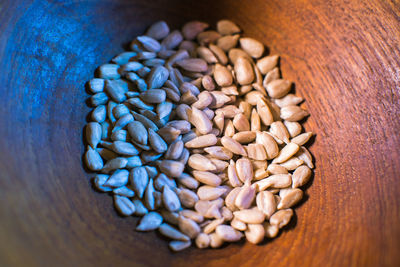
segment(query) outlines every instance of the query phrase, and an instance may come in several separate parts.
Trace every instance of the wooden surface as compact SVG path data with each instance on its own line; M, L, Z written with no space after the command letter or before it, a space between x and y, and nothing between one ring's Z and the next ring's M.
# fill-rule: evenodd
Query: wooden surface
M0 266L336 266L400 266L400 49L400 2L395 0L347 1L302 0L272 1L54 1L37 1L3 0L0 4ZM81 164L82 146L82 131L89 108L83 103L88 96L84 90L84 83L92 77L95 68L122 50L121 46L143 31L152 21L164 19L175 28L192 18L213 22L221 18L234 19L248 35L263 40L273 53L280 53L283 75L296 83L296 92L307 100L305 105L312 115L306 122L306 129L314 131L318 135L310 150L315 156L317 169L311 186L307 190L308 199L296 210L296 219L277 239L258 246L242 243L229 245L216 251L191 249L173 255L155 233L143 234L134 231L136 218L121 219L113 210L111 197L93 191Z

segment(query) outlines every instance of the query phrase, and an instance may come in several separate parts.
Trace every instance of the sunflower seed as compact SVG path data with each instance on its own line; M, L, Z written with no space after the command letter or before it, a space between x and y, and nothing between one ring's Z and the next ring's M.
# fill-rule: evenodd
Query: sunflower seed
M195 39L198 34L202 32L207 28L210 26L206 23L199 21L192 21L185 24L182 29L182 33L186 40L191 40Z
M118 79L120 78L120 74L118 72L119 65L115 64L104 64L99 67L99 77L105 79Z
M257 224L261 223L265 220L265 216L262 212L257 209L253 209L255 208L251 209L245 209L238 211L234 211L233 213L235 217L236 218L241 221L245 223L253 224Z
M137 199L135 199L132 201L134 204L136 209L134 215L141 216L143 216L148 213L148 211L146 207L144 205L141 200Z
M221 36L218 32L211 30L207 31L205 31L198 34L197 36L197 40L200 44L201 45L205 45L210 43L214 43L215 41L221 37Z
M227 136L225 136L221 138L221 144L227 149L233 153L236 154L244 156L247 156L247 154L245 150L241 144L233 139Z
M252 68L251 64L247 58L240 56L242 57L237 58L234 64L234 67L236 79L239 84L244 85L251 84L253 81L255 77L254 76L253 68Z
M222 35L229 35L233 34L238 33L241 31L239 27L236 24L229 20L221 20L217 22L217 31Z
M289 223L291 218L293 215L293 210L291 209L284 209L278 211L271 216L270 220L269 220L271 225L275 225L279 228L282 228Z
M182 205L187 208L191 208L195 206L195 205L199 200L198 196L192 191L187 189L181 189L178 194L178 196L180 200Z
M296 154L297 158L301 160L310 168L314 168L313 160L312 156L309 152L305 147L301 146L299 150Z
M278 63L279 57L278 55L270 55L272 56L267 56L262 58L257 61L257 64L256 64L261 73L264 75L266 74L276 67Z
M203 59L208 63L210 64L219 62L218 61L218 60L215 56L211 50L206 47L202 46L201 46L197 48L196 51L199 57Z
M262 191L257 194L256 201L257 206L259 210L263 212L266 216L267 219L269 219L272 214L276 211L277 207L275 199L273 194L267 191Z
M159 213L152 211L143 216L139 224L136 228L137 231L149 231L157 229L162 223L163 219L163 218Z
M128 171L124 169L118 169L120 170L116 170L108 179L104 184L106 186L117 188L126 185L128 181L129 171Z
M196 237L195 242L196 246L201 249L206 248L210 245L210 238L207 234L203 233L201 233Z
M177 211L181 206L180 201L178 197L175 193L176 192L172 191L168 185L165 185L163 189L162 196L162 200L165 208L170 211Z
M204 200L214 200L218 198L227 191L226 190L226 189L222 187L217 187L206 185L199 187L197 191L197 196L198 194L199 199Z
M260 98L259 98L257 102L257 111L260 118L264 125L268 126L272 124L274 121L274 119L270 109L268 105L264 99Z
M222 183L221 178L214 174L210 172L206 171L193 171L192 173L195 178L200 182L207 185L214 186L218 186Z
M263 225L265 233L265 236L269 238L273 238L276 237L279 232L279 228L275 225L272 225L267 222L264 222Z
M294 143L289 143L280 151L278 155L272 162L273 163L281 163L286 161L299 151L299 145L298 145Z
M172 251L176 252L181 251L191 246L191 241L181 241L175 240L170 242L169 243L169 247Z
M146 35L151 37L157 40L159 40L163 39L167 36L169 32L169 28L165 21L158 21L150 26L146 33Z
M159 165L160 171L171 177L177 178L181 176L182 173L185 166L184 164L178 161L168 160L162 160L160 164Z
M189 166L195 170L202 171L214 171L216 170L216 166L206 157L200 154L193 154L189 157L188 164Z
M183 210L179 212L179 214L196 222L197 223L202 223L204 221L204 217L202 215L195 211L187 209L188 210Z
M247 225L247 229L245 232L246 239L251 243L256 244L260 243L264 238L265 234L265 232L264 228L262 224L249 224Z
M284 142L285 143L289 143L289 138L290 136L288 131L284 124L280 121L274 121L270 126L269 132L276 138Z
M156 40L148 36L139 36L135 39L141 44L144 49L150 52L156 52L160 51L161 47L160 43Z
M249 159L245 158L241 158L236 161L236 169L239 179L244 183L250 183L253 178L253 168L251 163Z
M185 143L185 147L188 148L198 148L212 146L216 144L217 142L217 137L213 134L206 134L195 138Z
M91 122L87 124L85 132L87 142L93 149L96 148L101 139L102 132L102 128L100 124L97 122Z
M247 144L254 141L256 137L256 132L252 131L244 131L236 133L232 136L233 139L241 144Z
M241 47L246 53L255 58L259 58L264 52L264 45L260 42L252 38L244 37L239 39L240 45Z
M196 237L200 232L200 228L197 223L190 219L183 217L185 216L180 216L178 220L178 225L181 232L188 236L192 239Z
M89 146L87 148L86 154L85 152L84 158L86 165L90 170L94 171L98 171L102 169L103 167L103 161L101 157L97 151Z
M158 229L160 233L166 237L167 237L174 240L186 241L190 241L190 238L186 235L179 231L177 229L170 225L166 223L162 223L159 227Z
M236 197L235 202L235 206L239 208L240 209L249 209L255 197L256 189L256 187L245 184L241 189L237 196Z
M279 153L279 149L277 144L275 141L268 133L264 132L257 132L256 143L261 144L264 146L267 155L267 159L272 159L276 157Z
M289 105L281 108L281 118L288 121L298 121L309 115L309 113L298 106L293 105Z
M271 187L276 188L285 188L290 186L292 182L290 174L275 174L277 175L272 175L262 180L258 181L255 183L258 187L258 191L263 191L266 189Z
M267 159L267 155L264 146L260 144L249 144L247 147L247 153L249 158L256 160L265 160Z
M120 214L124 216L128 216L132 215L135 211L136 209L134 203L128 198L124 196L114 195L114 203L115 207Z
M223 51L227 52L236 46L240 36L237 34L235 35L227 35L222 37L217 40L217 46L221 48Z
M128 159L122 157L119 157L112 159L107 162L102 169L102 172L105 173L109 173L112 171L125 168L128 162Z
M148 173L144 167L135 167L130 171L129 176L130 183L132 186L134 191L139 198L143 198L144 193L149 181Z

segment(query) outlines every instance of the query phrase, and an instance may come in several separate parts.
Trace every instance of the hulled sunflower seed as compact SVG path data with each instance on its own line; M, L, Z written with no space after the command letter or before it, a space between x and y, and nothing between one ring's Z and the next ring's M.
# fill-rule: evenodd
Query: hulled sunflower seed
M114 195L114 204L117 210L120 214L124 216L128 216L132 215L135 211L136 209L134 203L128 198L124 196Z
M244 37L242 39L241 37L239 41L242 49L251 56L255 58L259 58L264 52L264 45L260 42L252 38Z
M89 146L88 146L87 150L84 156L84 159L88 168L93 171L98 171L102 169L103 167L103 161L99 153L94 149Z
M202 171L214 171L216 170L216 166L206 157L200 154L193 154L189 157L188 164L189 166L195 170Z
M275 225L279 228L282 228L289 223L290 220L293 215L293 210L291 209L284 209L278 211L271 216L270 220L269 220L271 225Z
M260 243L264 238L265 234L265 232L264 228L262 224L249 224L247 225L247 229L245 232L246 239L251 243L256 244Z
M158 213L153 211L148 213L147 213L141 220L139 224L136 228L137 231L149 231L157 229L161 224L163 220L162 216Z
M240 143L231 138L227 136L225 136L221 138L221 144L227 149L233 153L236 154L244 156L248 156L247 155L246 151Z
M245 223L254 224L258 224L262 223L265 219L265 215L260 211L257 209L252 208L254 209L245 209L238 211L234 211L233 213L235 217L236 218L241 221Z
M185 143L185 147L188 148L198 148L212 146L216 144L217 142L217 137L213 134L206 134L208 135L203 135L195 138Z
M174 240L186 241L190 241L190 238L186 235L179 231L177 229L170 225L166 223L162 223L159 227L158 229L160 233L166 237L167 237Z

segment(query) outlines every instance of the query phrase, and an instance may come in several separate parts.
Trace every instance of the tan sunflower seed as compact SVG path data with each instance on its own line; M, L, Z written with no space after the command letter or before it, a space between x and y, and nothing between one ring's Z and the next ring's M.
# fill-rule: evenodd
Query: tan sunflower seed
M249 209L252 204L255 197L256 189L256 187L245 184L245 185L242 186L241 190L236 197L235 202L235 206L239 208L240 209Z
M170 126L175 128L179 130L183 134L190 132L191 128L191 126L189 122L188 121L180 120L176 120L172 121L169 121L166 125L166 126Z
M276 157L279 153L279 148L276 142L272 136L271 136L266 132L257 132L256 143L261 144L263 145L267 154L267 159L272 159Z
M285 188L290 186L292 182L291 175L289 174L275 174L277 175L272 175L262 180L256 182L255 184L259 185L258 186L258 191L263 191L266 189L271 187L276 188Z
M265 236L269 238L273 238L277 236L279 232L279 228L275 225L272 225L267 222L264 222L263 225L265 233Z
M214 43L215 41L221 37L221 36L218 32L211 30L207 31L205 31L198 34L197 36L197 40L200 44L201 45L205 45L210 43Z
M290 136L288 131L284 124L280 121L274 121L270 126L269 132L275 137L284 142L285 143L289 143L289 140Z
M224 115L220 113L216 115L215 115L213 119L214 124L220 132L223 132L224 126Z
M245 209L238 211L234 211L233 213L235 217L236 218L241 221L245 223L252 224L258 224L262 223L265 219L265 215L260 211L256 208L252 208L254 209Z
M208 235L204 233L201 233L196 237L195 242L196 246L201 249L209 247L210 243L210 239Z
M197 101L198 101L197 97L192 93L194 92L188 91L184 93L183 93L180 99L180 102L188 105L191 105Z
M222 37L217 40L217 46L221 48L223 51L228 52L228 51L236 46L238 42L240 35L236 34L237 35L227 35Z
M269 176L269 174L267 170L262 168L258 169L257 168L254 172L254 180L261 180Z
M291 142L294 143L299 144L297 145L301 146L308 142L308 141L312 136L313 135L312 132L307 132L302 134L301 134L292 139Z
M252 181L254 173L253 172L253 168L251 162L248 158L241 158L236 161L236 170L239 178L244 184L249 183Z
M197 223L190 219L186 218L183 216L179 216L178 223L179 228L181 231L183 233L188 236L192 239L196 237L200 232L200 228Z
M205 185L200 187L199 187L197 191L197 194L201 200L214 200L220 197L220 196L226 192L226 189L222 187L217 187Z
M264 75L266 74L276 67L278 63L279 57L278 55L270 55L272 56L267 56L262 58L257 61L257 66L261 73Z
M312 156L309 152L305 147L301 146L299 151L296 154L297 157L301 160L310 168L314 168L313 160Z
M202 91L197 97L198 100L194 103L193 102L192 107L194 107L198 109L202 110L209 106L212 103L213 99L212 95L207 91ZM189 112L190 114L190 111Z
M217 235L216 233L213 233L209 235L210 241L210 247L213 248L218 248L222 246L224 242L222 238Z
M309 113L298 106L294 105L290 105L281 108L281 118L288 121L298 121L309 115Z
M259 58L264 52L264 45L260 42L252 38L247 37L243 37L239 39L239 40L241 48L248 54L254 58Z
M210 26L207 23L199 21L190 21L183 26L182 31L183 36L188 40L192 40L195 39L198 34L202 32Z
M296 157L291 157L290 159L280 164L281 166L285 168L289 171L295 170L298 167L304 163L303 160L300 159Z
M267 84L266 90L271 98L281 98L287 95L291 89L292 84L290 81L283 79L276 79Z
M230 185L235 188L234 190L240 186L242 185L242 183L239 179L238 174L237 176L236 165L235 163L232 159L228 168L228 177Z
M240 240L243 236L243 234L239 231L236 230L232 227L228 225L218 225L215 230L215 233L221 238L225 241L230 242L236 242Z
M222 35L229 35L233 34L238 33L241 31L239 27L233 22L229 20L219 20L217 23L217 31Z
M219 62L223 65L226 65L228 63L228 59L224 51L219 47L213 44L210 44L209 47L210 49L214 54L217 58Z
M232 122L237 131L241 132L242 131L250 131L250 125L248 120L244 114L240 113L236 115L235 116Z
M264 238L265 234L265 232L264 228L262 224L249 224L247 225L247 229L245 232L245 236L247 240L248 241L253 244L257 244L261 242Z
M196 51L199 57L205 60L205 61L210 64L219 62L218 61L218 60L215 56L211 50L206 47L202 46L201 46L197 48Z
M221 144L227 149L233 153L236 154L244 156L247 156L247 154L245 150L241 144L230 137L226 136L225 136L221 138Z
M223 114L225 119L229 119L234 118L234 116L240 113L241 113L240 109L238 108L234 105L227 105L223 107L216 110L215 113L217 116L220 112L221 113Z
M180 177L184 169L185 165L182 163L178 161L168 160L162 160L158 166L161 172L165 173L168 176L176 178Z
M303 197L303 192L301 189L295 188L290 188L286 189L281 189L280 194L281 199L279 203L278 204L277 209L282 210L280 209L285 209L290 208L298 203Z
M287 174L288 172L288 170L284 167L277 164L271 164L269 165L268 166L267 171L271 174Z
M124 216L128 216L132 215L135 211L135 206L129 198L124 196L114 195L114 203L116 210L117 208L118 213Z
M197 195L192 191L188 189L181 189L178 194L178 196L180 200L182 205L187 208L191 208L195 206L196 203L198 203L199 199Z
M232 86L223 87L221 88L221 92L225 94L226 95L231 95L229 96L235 95L235 96L239 95L239 93L237 89L236 85L230 85Z
M204 227L203 231L205 234L209 234L215 231L216 228L224 222L224 219L222 218L218 218L220 219L216 219L212 221L207 225Z
M163 217L158 213L153 211L148 213L147 213L141 220L139 224L136 228L137 231L149 231L157 229L161 224L163 220Z
M256 110L256 109L253 108L251 112L251 120L250 118L251 131L261 131L261 123L260 118Z
M187 209L185 210L181 210L179 213L179 215L181 215L194 221L197 223L202 223L204 221L204 217L200 214L198 212L191 210Z
M297 122L293 122L285 121L283 122L289 133L291 138L293 138L297 136L301 133L302 129L301 125Z
M301 165L303 166L299 166L294 172L292 178L293 182L292 187L295 188L300 187L304 185L310 180L311 174L311 169L305 165Z
M268 219L269 219L276 210L277 208L277 204L276 202L273 194L267 191L262 191L258 193L256 199L257 208L265 214L267 220Z
M260 118L264 125L268 126L272 124L274 121L274 119L270 109L267 103L264 99L260 98L259 98L257 102L257 111Z
M219 173L220 173L224 172L227 167L228 167L229 163L225 161L214 158L210 156L207 156L210 160L215 166L216 168L217 169L212 172Z
M231 120L227 120L224 124L225 128L224 131L224 135L229 137L233 137L235 133L235 129L232 121Z
M233 157L233 153L227 149L221 146L210 146L212 147L208 147L204 148L204 151L213 157L222 160L229 160Z
M248 228L247 227L246 223L243 222L235 218L231 221L230 225L235 229L239 231L244 231Z
M250 159L259 160L265 160L267 159L267 155L264 146L261 144L249 144L247 147L247 152L248 156Z
M254 74L252 66L248 59L244 57L241 57L237 58L234 64L234 68L236 79L237 82L242 85L247 85L252 83L254 79Z
M293 215L293 210L291 209L284 209L278 211L271 216L270 220L269 220L271 225L275 225L279 228L282 228L289 223L291 218Z
M233 214L231 210L225 206L221 208L221 214L224 219L224 221L228 221L227 222L232 220L233 218Z
M185 147L188 148L199 148L212 146L216 144L217 142L217 137L213 134L206 134L208 135L203 135L195 138L185 143Z
M212 129L212 123L209 118L208 118L204 112L194 107L193 106L191 112L189 112L189 120L196 128L200 133L204 134L208 134Z
M293 143L289 143L284 147L282 149L278 155L272 162L273 163L281 163L286 161L289 159L298 152L300 147L297 144Z
M232 84L233 80L231 73L227 68L220 64L216 64L215 66L214 73L214 78L217 84L222 87L226 86L230 86Z
M211 160L204 156L200 154L193 154L189 157L188 164L189 166L195 170L200 171L214 171L216 170L216 166L211 162Z
M287 95L279 99L276 99L275 102L278 106L282 108L283 107L292 105L296 105L300 104L303 100L303 98L295 95L293 94L287 94ZM270 83L273 84L273 82ZM275 84L275 81L274 82Z

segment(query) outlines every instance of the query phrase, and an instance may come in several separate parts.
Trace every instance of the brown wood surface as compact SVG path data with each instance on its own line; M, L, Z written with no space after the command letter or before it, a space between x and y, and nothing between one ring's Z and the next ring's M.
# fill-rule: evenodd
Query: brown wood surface
M288 266L400 266L400 2L385 0L326 1L322 0L248 1L45 1L3 0L0 6L0 266ZM156 233L143 234L134 231L136 219L119 217L113 209L111 197L93 191L81 163L82 146L82 131L89 108L83 103L88 96L84 89L85 81L91 78L96 67L122 50L121 45L129 41L156 20L163 19L175 28L194 18L214 23L219 18L233 18L244 30L246 35L261 39L275 53L281 54L282 75L296 83L296 93L306 98L305 106L312 114L304 126L313 131L318 135L310 149L315 157L317 166L311 186L307 190L307 200L296 209L296 220L276 239L256 246L245 243L233 244L217 250L190 249L178 254L171 253Z

